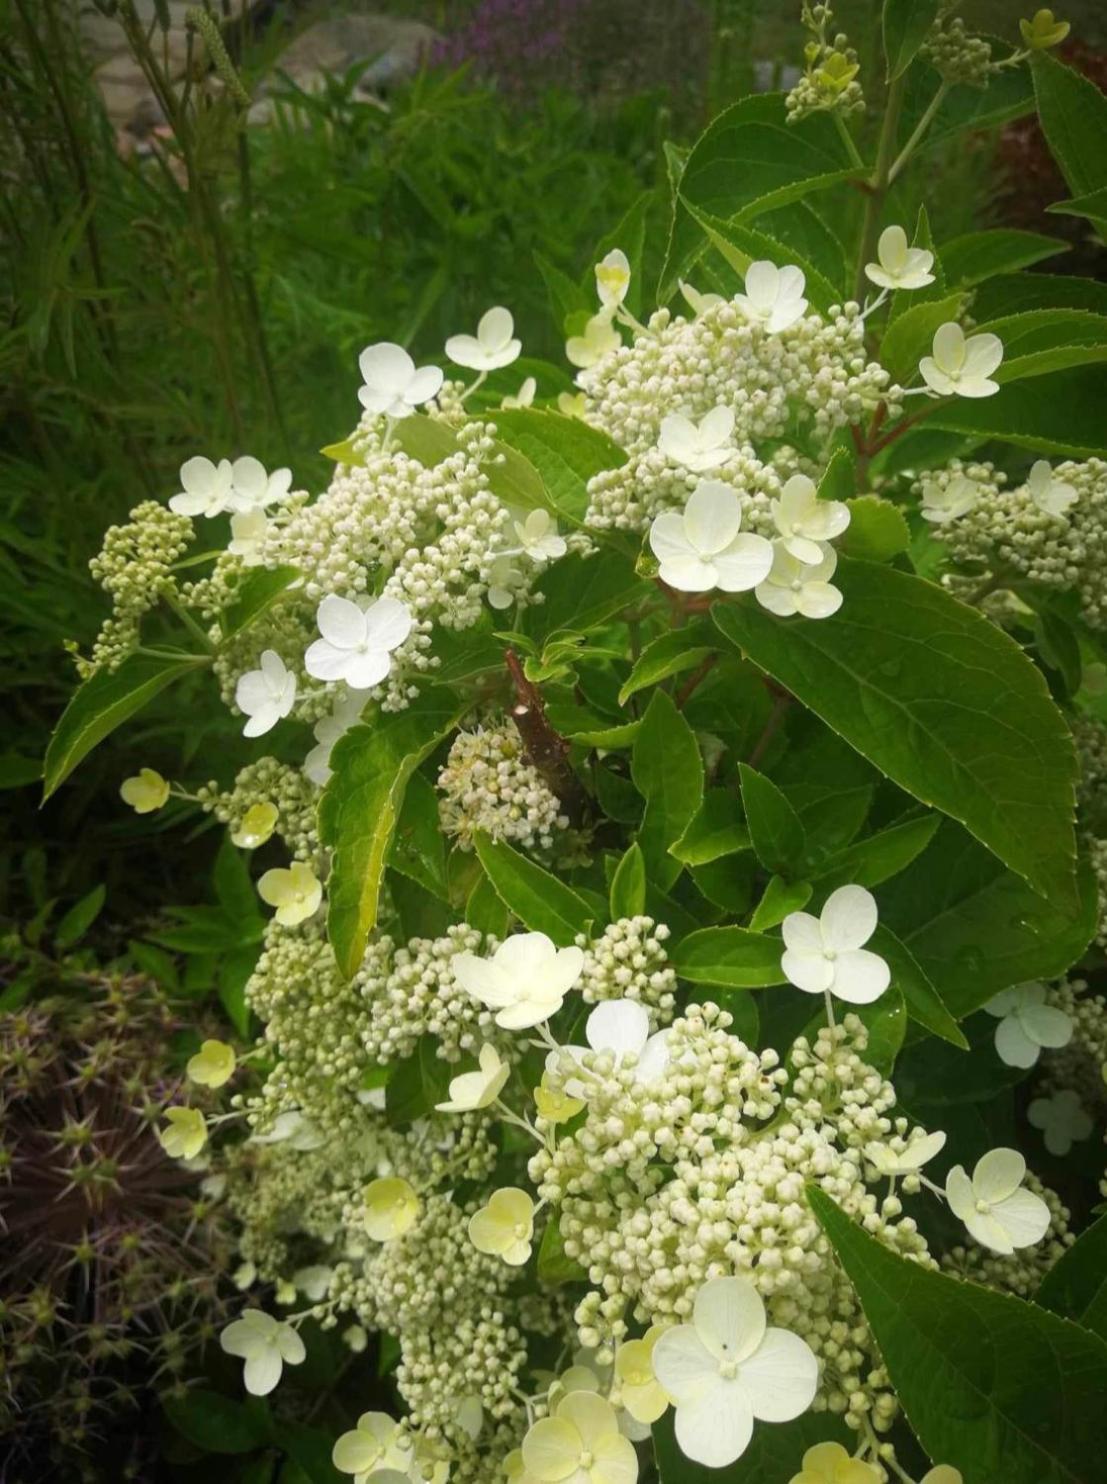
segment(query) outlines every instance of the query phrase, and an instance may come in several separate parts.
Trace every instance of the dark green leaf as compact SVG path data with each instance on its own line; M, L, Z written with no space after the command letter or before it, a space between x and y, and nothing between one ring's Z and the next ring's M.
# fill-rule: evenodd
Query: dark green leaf
M799 267L805 275L805 294L815 308L825 312L833 304L841 302L842 294L803 254L781 243L766 232L735 222L730 222L686 202L690 215L705 233L707 240L733 270L739 281L744 282L746 272L753 260L766 259L781 264L787 262Z
M1097 1336L1021 1299L937 1273L898 1255L855 1225L823 1190L809 1186L808 1198L856 1290L892 1383L912 1427L930 1457L960 1469L968 1484L1092 1484L1100 1478L1107 1423L1102 1401L1107 1385L1107 1345Z
M778 876L772 876L750 920L750 930L757 932L763 932L779 925L790 913L801 910L808 902L812 894L812 885L806 881L789 882Z
M1074 1245L1066 1250L1044 1278L1035 1296L1035 1302L1107 1340L1107 1214L1100 1217L1082 1233Z
M88 679L77 689L56 727L47 748L44 763L44 800L48 799L91 750L117 727L137 713L163 689L201 665L209 663L207 657L191 657L179 659L158 659L136 655L129 658L114 672L102 669Z
M481 863L497 893L513 915L530 930L544 933L559 946L571 945L578 934L586 932L595 915L587 902L565 883L502 841L496 842L483 835L476 835L475 846Z
M388 856L388 864L420 884L426 890L444 901L448 898L445 840L442 831L438 807L438 797L433 785L420 772L413 772L407 785Z
M586 558L572 553L550 565L535 585L546 601L527 609L526 630L538 643L559 630L585 631L599 625L651 592L650 586L637 575L631 562L612 551L605 550Z
M918 52L938 13L938 0L884 0L882 18L884 49L887 66L886 78L889 82L900 76L907 68Z
M805 853L806 835L803 825L787 798L773 782L756 770L743 763L739 767L742 799L752 847L762 865L771 872L785 876L793 876Z
M664 891L676 880L682 864L669 853L670 847L680 838L699 808L703 797L703 769L695 734L666 693L657 689L651 697L630 757L633 782L646 802L638 837L651 881Z
M1050 148L1074 197L1084 196L1107 185L1107 98L1089 78L1064 65L1048 52L1036 50L1030 60L1040 122Z
M75 945L84 935L101 912L106 898L107 887L101 883L96 886L67 911L54 931L55 944L60 949L67 949Z
M743 928L732 926L703 928L686 936L673 951L671 957L678 975L690 983L733 988L757 988L784 984L786 979L781 969L782 941Z
M960 820L986 845L1042 893L1065 905L1075 901L1075 845L1072 820L1075 759L1071 738L1038 670L1014 642L976 611L926 581L885 566L843 559L837 573L846 600L836 616L816 622L782 622L754 605L715 604L713 615L723 633L897 784L921 800Z
M1007 228L1001 228L968 233L943 244L941 251L942 263L950 284L955 287L971 287L997 275L1010 273L1047 258L1070 250L1070 245L1062 240L1036 233Z
M246 854L231 843L229 835L225 835L217 853L213 873L213 882L216 898L226 914L232 918L238 916L243 918L260 917L257 893L246 863Z
M465 917L466 922L483 933L501 939L507 936L510 919L509 910L486 875L482 871L467 899Z
M718 642L717 635L706 620L698 620L678 629L669 630L646 645L633 665L630 675L619 691L619 704L624 705L631 696L646 686L656 684L670 676L699 665L709 656Z
M851 845L824 863L817 877L818 884L828 890L840 885L852 883L871 888L877 886L905 869L929 844L941 822L941 816L934 812L892 826Z
M910 953L886 925L880 924L867 946L885 959L891 969L893 986L902 992L908 1014L934 1035L961 1049L967 1050L969 1042L926 974Z
M537 1275L540 1282L548 1287L555 1287L587 1279L587 1270L577 1262L566 1255L557 1217L557 1211L553 1210L546 1224L538 1251L537 1264Z
M375 715L371 725L357 725L336 742L331 759L332 774L319 805L319 837L333 852L328 888L328 932L341 973L350 978L360 964L377 915L377 903L387 855L409 778L418 765L456 725L466 707L447 692L432 688L418 696L406 711Z
M880 360L895 380L906 386L915 379L920 358L931 353L934 334L942 324L959 318L965 296L961 293L955 293L938 300L930 300L915 304L897 317L884 334L880 348Z
M713 1469L688 1461L680 1450L673 1433L673 1415L670 1409L652 1428L653 1445L661 1484L783 1484L800 1470L803 1453L820 1442L837 1441L853 1452L855 1439L839 1418L826 1413L807 1413L785 1424L756 1423L751 1441L741 1458L725 1469Z
M497 411L493 416L501 441L523 455L538 472L548 495L548 508L565 520L577 525L582 521L588 504L587 483L592 476L604 470L620 467L627 460L623 451L603 433L578 419L569 418L555 412L532 409Z
M1087 458L1107 456L1107 423L1102 414L1107 396L1107 366L1089 365L1055 371L1045 386L1029 379L1003 385L998 393L982 399L960 398L938 404L936 412L928 419L928 427L974 435L979 439L994 438L1055 457Z
M670 853L683 864L694 866L707 864L721 858L750 848L750 837L737 796L727 789L714 788L706 791L702 805L681 836L670 848Z
M612 921L641 915L645 911L646 880L644 856L638 844L632 843L621 858L612 877L610 889L610 915Z
M264 1418L258 1416L248 1404L202 1388L194 1388L180 1399L166 1399L163 1405L171 1424L190 1441L209 1452L220 1454L238 1454L250 1452L268 1439L268 1425Z
M225 638L230 638L244 631L258 618L270 609L278 599L300 575L295 567L283 566L274 569L254 568L246 572L237 585L234 598L221 614L220 625Z
M906 520L897 506L875 494L866 494L850 498L846 502L851 514L850 524L838 544L839 551L851 557L886 563L910 547L910 533Z
M440 1043L434 1035L427 1033L420 1037L413 1055L397 1063L386 1085L386 1111L389 1121L394 1124L407 1124L426 1116L434 1110L436 1103L447 1100L451 1075L457 1075L457 1069L437 1056L437 1050Z

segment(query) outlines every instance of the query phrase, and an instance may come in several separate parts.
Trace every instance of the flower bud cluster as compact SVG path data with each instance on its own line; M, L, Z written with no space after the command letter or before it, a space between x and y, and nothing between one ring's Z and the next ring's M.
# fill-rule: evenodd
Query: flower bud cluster
M1046 1091L1071 1090L1077 1093L1085 1110L1103 1117L1107 1110L1107 1000L1088 992L1088 983L1081 978L1063 979L1050 987L1048 1003L1063 1012L1072 1023L1072 1038L1065 1047L1044 1051L1040 1064L1042 1085Z
M811 311L777 335L748 320L735 302L711 304L692 320L659 309L632 343L610 351L577 378L587 397L586 420L609 434L628 454L624 466L596 474L590 481L587 526L644 531L656 513L683 506L699 477L672 462L657 447L662 417L675 412L699 420L720 404L734 410L733 449L710 475L733 486L742 500L743 529L772 534L771 501L792 473L817 473L792 449L776 447L796 424L802 424L821 445L837 427L863 419L890 390L888 373L867 358L858 305L833 306L826 319Z
M931 64L944 80L951 84L961 83L980 88L986 87L993 69L990 44L981 37L969 34L964 21L955 12L960 0L945 0L937 18L920 51L920 55Z
M585 1053L589 1111L580 1128L531 1160L530 1171L540 1193L556 1209L566 1254L586 1265L591 1291L577 1308L578 1335L585 1346L609 1345L626 1337L631 1321L644 1325L685 1320L697 1290L709 1278L739 1272L753 1278L769 1309L771 1320L802 1335L824 1362L819 1405L843 1414L857 1427L866 1414L880 1431L889 1428L896 1409L859 1305L805 1199L805 1185L814 1180L870 1232L899 1252L928 1261L925 1244L897 1199L881 1201L866 1188L862 1144L908 1126L887 1116L895 1097L890 1085L862 1059L867 1037L857 1018L792 1047L792 1078L772 1050L754 1053L727 1030L731 1018L710 1004L690 1007L669 1032L670 1068L658 1083L638 1083L632 1057L614 1065L610 1053ZM581 1070L564 1058L545 1078L552 1086Z
M230 790L222 790L214 779L197 788L197 797L203 809L228 826L232 834L239 830L248 811L257 804L271 804L276 808L278 816L274 831L284 842L292 857L310 863L316 859L319 849L316 819L317 793L300 770L270 757L263 757L239 770Z
M794 122L814 112L835 110L844 116L864 110L864 95L858 79L859 65L857 51L849 46L847 35L840 33L828 38L828 28L834 16L829 4L806 4L802 6L801 21L812 37L805 47L806 70L786 98L787 121Z
M676 975L668 960L664 946L670 935L668 928L647 915L619 919L605 927L600 936L590 942L582 937L577 941L584 950L584 964L578 984L583 1000L590 1004L612 999L637 1000L649 1011L652 1029L666 1024L672 1019L675 1000Z
M939 529L942 540L947 541L951 556L960 564L980 565L1000 579L1008 575L1058 590L1076 590L1085 620L1094 628L1107 628L1107 462L1094 458L1084 462L1061 462L1052 471L1056 479L1072 486L1078 497L1064 514L1051 514L1036 505L1027 484L1009 488L984 465L967 467L964 472L979 482L979 500L969 512ZM938 483L961 471L954 460L947 475L933 476ZM991 484L973 470L988 471Z
M527 760L519 733L512 722L504 721L471 731L458 731L437 780L440 821L445 834L456 837L462 847L470 850L474 833L485 832L494 840L507 840L528 851L552 851L557 832L567 830L570 819L561 812L561 805L536 768Z
M181 557L192 539L193 527L190 518L173 513L157 501L143 501L130 512L129 523L108 528L100 551L88 564L92 576L111 598L113 614L105 621L94 644L90 660L81 662L82 679L103 665L114 671L138 643L141 618L157 604L164 592L177 590L171 571L173 564Z

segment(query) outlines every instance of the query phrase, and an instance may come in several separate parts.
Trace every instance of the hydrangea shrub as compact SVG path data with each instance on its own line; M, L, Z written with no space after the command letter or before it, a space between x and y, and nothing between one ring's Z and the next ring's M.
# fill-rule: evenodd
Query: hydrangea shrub
M792 94L748 97L721 114L674 169L671 228L660 285L643 283L643 215L623 223L581 288L554 283L572 373L526 358L509 309L497 304L433 360L384 342L361 354L360 417L319 493L249 457L189 459L178 492L109 533L95 567L114 606L46 758L51 792L100 738L168 686L207 680L253 751L233 777L168 782L144 765L122 792L141 813L178 798L224 825L272 913L245 995L261 1034L246 1058L208 1042L189 1069L197 1085L225 1089L226 1113L173 1109L165 1149L220 1169L252 1306L222 1334L252 1393L267 1395L305 1355L299 1329L310 1316L360 1349L372 1329L396 1340L395 1410L367 1412L334 1442L333 1467L360 1480L628 1484L637 1479L1056 1484L1100 1477L1107 1377L1103 1219L1094 1220L1104 1121L1107 1005L1090 984L1104 936L1104 546L1107 530L1107 307L1100 284L1029 269L1059 248L1046 236L995 229L935 244L925 208L893 220L888 190L919 151L1036 108L1080 214L1102 229L1107 100L1050 54L1067 29L1042 10L1013 49L970 34L948 4L884 0L884 76L866 77L825 5L804 6L808 67ZM857 193L856 238L846 247L817 215L826 193ZM874 160L854 137L868 94L884 99Z

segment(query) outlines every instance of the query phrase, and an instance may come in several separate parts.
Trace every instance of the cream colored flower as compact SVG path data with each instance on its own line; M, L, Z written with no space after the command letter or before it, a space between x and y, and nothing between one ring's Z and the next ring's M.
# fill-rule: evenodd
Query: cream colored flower
M292 1325L277 1320L263 1310L249 1309L224 1329L220 1337L220 1344L225 1353L244 1359L244 1383L248 1392L257 1396L267 1396L278 1384L285 1364L298 1365L304 1360L306 1352L303 1342Z
M537 379L531 376L525 378L516 394L509 394L504 396L501 401L501 409L506 410L523 410L532 407L537 390Z
M556 1124L568 1121L585 1107L584 1100L548 1088L542 1083L535 1087L533 1095L538 1114L549 1123Z
M654 518L649 533L650 547L659 561L659 578L673 589L688 592L706 592L717 589L729 593L752 590L768 576L774 557L772 544L765 537L740 531L742 515L739 498L733 489L717 480L701 480L680 513L670 510Z
M631 277L630 265L626 255L622 250L614 248L595 267L595 276L597 291L601 304L606 308L616 308L622 304L627 294Z
M807 308L807 301L804 297L805 275L796 265L779 268L769 260L751 262L745 274L745 293L734 296L734 302L748 319L761 325L771 335L789 328L802 318Z
M999 391L999 385L990 377L1003 360L1002 341L995 334L983 333L966 338L957 322L947 322L938 328L933 338L932 354L919 362L919 370L928 387L940 396L956 395L971 398L987 397Z
M921 515L929 522L940 525L947 524L971 512L979 501L979 488L975 482L963 475L956 475L944 487L931 481L924 481L922 489Z
M563 391L558 394L557 403L558 410L562 415L570 418L583 419L587 411L588 401L586 394L582 392L575 394Z
M411 1464L411 1441L398 1422L384 1412L368 1411L359 1416L355 1429L342 1434L335 1443L332 1453L332 1463L339 1472L356 1475L358 1484L371 1478L379 1479L379 1470L394 1469L406 1478Z
M931 271L935 254L924 249L909 246L904 228L892 224L881 233L877 247L878 264L865 264L865 273L871 282L884 289L914 290L934 283L934 275Z
M1059 519L1064 519L1069 508L1078 498L1076 489L1070 484L1055 479L1049 460L1041 459L1032 464L1027 480L1027 489L1035 505L1042 511Z
M1032 1100L1027 1109L1027 1117L1032 1126L1042 1131L1045 1147L1053 1156L1062 1157L1069 1153L1073 1143L1089 1138L1094 1129L1094 1121L1082 1105L1079 1094L1071 1088L1056 1090L1049 1096Z
M719 404L708 412L698 421L679 413L669 413L661 419L657 448L671 462L700 473L707 472L724 464L734 451L732 439L735 422L734 409L724 404Z
M531 1427L523 1441L522 1454L525 1467L539 1484L634 1484L638 1477L638 1463L633 1444L619 1432L616 1414L609 1401L594 1393L580 1390L566 1395L559 1403L553 1416L539 1420Z
M319 908L322 898L322 886L311 867L301 861L295 861L287 868L273 868L263 874L257 884L257 890L263 901L276 909L275 916L278 922L286 926L293 926L310 918Z
M170 784L156 771L149 768L142 768L138 775L126 778L120 788L120 795L125 802L139 814L145 814L157 811L164 806L170 795Z
M1034 1245L1045 1235L1050 1223L1050 1211L1045 1202L1033 1192L1020 1188L1027 1169L1023 1156L1015 1150L999 1148L988 1152L977 1162L971 1180L961 1165L954 1166L947 1175L946 1194L950 1209L979 1243L1002 1255L1009 1255L1017 1249Z
M496 1010L495 1023L503 1029L528 1029L547 1019L561 1008L565 996L578 980L583 967L583 951L576 947L556 948L552 941L543 933L521 933L508 937L488 960L466 951L456 956L453 967L456 980L469 995Z
M881 1475L869 1465L853 1457L840 1443L829 1441L813 1446L804 1453L801 1472L790 1479L789 1484L880 1484Z
M495 306L487 311L479 321L476 336L465 334L451 336L445 343L445 353L454 364L484 373L508 366L518 358L522 348L521 341L514 337L514 323L512 314L504 306Z
M479 1054L479 1070L462 1074L452 1079L449 1086L450 1099L435 1105L438 1112L468 1112L487 1107L494 1102L502 1090L510 1074L510 1065L502 1060L494 1046L485 1042Z
M364 1226L370 1237L379 1242L393 1241L405 1235L415 1222L419 1213L419 1202L417 1194L409 1182L399 1177L392 1176L375 1179L366 1187L363 1197L365 1211Z
M623 1407L638 1423L653 1424L669 1406L668 1397L656 1376L653 1366L653 1350L663 1331L660 1326L652 1326L642 1338L623 1342L616 1354L614 1370L619 1388L619 1398Z
M190 1079L202 1085L217 1089L225 1084L235 1072L236 1056L232 1047L219 1040L209 1039L203 1042L200 1051L191 1057L187 1065L187 1073Z
M810 619L828 618L838 611L843 601L842 593L831 582L837 567L837 556L832 546L824 545L822 558L817 565L805 564L789 553L781 542L773 543L772 565L766 577L755 589L755 597L760 605L777 616L790 617L797 615Z
M866 1144L864 1148L865 1157L879 1174L894 1177L915 1173L939 1153L946 1143L946 1134L941 1130L927 1135L918 1133L902 1151L898 1151L889 1144L875 1141Z
M787 915L781 925L785 950L780 965L788 981L806 993L828 992L850 1004L868 1004L881 996L890 983L890 970L885 960L863 946L876 930L878 919L877 905L870 891L858 885L848 885L837 888L826 900L819 918L803 911Z
M166 1153L173 1159L191 1159L200 1153L207 1141L207 1127L203 1113L197 1109L182 1106L168 1107L164 1115L169 1127L159 1131L159 1140Z
M622 347L622 338L612 324L612 310L603 308L599 313L588 320L582 335L572 336L567 340L565 350L568 361L580 369L590 369L605 355Z
M791 477L784 485L779 498L772 502L773 519L781 538L779 545L798 561L809 566L817 566L823 561L826 543L842 534L850 524L851 515L848 506L841 502L818 498L817 488L811 479L801 474Z
M279 818L279 812L274 804L267 802L254 804L245 812L237 828L231 832L230 838L233 844L240 848L253 849L265 843L272 835Z
M500 1258L510 1266L520 1266L526 1263L531 1253L534 1218L534 1204L526 1192L516 1187L503 1187L493 1192L487 1204L473 1215L469 1223L469 1237L477 1250Z

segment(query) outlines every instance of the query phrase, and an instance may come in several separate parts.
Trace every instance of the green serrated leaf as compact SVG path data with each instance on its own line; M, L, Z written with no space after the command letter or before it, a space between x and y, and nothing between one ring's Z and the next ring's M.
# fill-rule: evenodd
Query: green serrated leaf
M724 635L905 791L957 819L1041 893L1070 908L1076 901L1073 813L1075 761L1071 737L1039 671L1016 644L979 613L928 582L885 566L842 558L837 575L846 600L837 614L819 622L782 622L753 605L716 604L712 614Z
M940 814L930 813L895 825L848 846L823 864L816 878L818 884L828 890L841 885L852 883L872 888L903 871L928 846L941 822Z
M421 761L455 728L467 706L443 690L429 689L416 698L405 712L380 713L368 724L358 724L336 743L331 758L332 775L319 804L319 838L333 853L328 889L328 933L341 973L350 978L360 965L368 938L376 922L378 898L387 855L409 778Z
M1061 1256L1045 1276L1035 1296L1035 1302L1107 1340L1107 1214L1094 1221Z
M811 897L813 889L811 883L803 881L787 881L775 874L769 881L749 923L750 929L756 932L763 932L777 926L791 913L803 909Z
M641 915L645 911L646 888L645 858L637 842L630 845L620 860L612 877L610 889L610 915L612 921Z
M967 1484L1092 1484L1100 1478L1107 1430L1102 1398L1107 1388L1107 1345L1098 1336L1018 1298L938 1273L897 1254L853 1223L823 1189L808 1187L808 1199L857 1292L899 1400L912 1427L930 1457L960 1469Z
M730 790L715 788L706 791L702 805L681 836L670 848L670 853L685 865L694 866L708 864L723 857L750 849L751 841L738 798Z
M674 883L683 867L669 852L701 807L704 785L702 761L694 733L665 691L657 690L653 692L631 754L631 774L635 786L646 802L638 837L651 882L664 891Z
M888 500L874 494L851 497L846 502L851 514L850 524L838 543L838 549L846 555L869 561L886 562L909 549L911 539L908 524L899 508Z
M540 477L545 494L545 506L564 521L577 525L581 523L588 507L588 480L601 471L620 467L626 460L626 454L605 434L578 419L565 417L556 412L531 409L498 411L492 414L501 442L525 458Z
M717 634L712 631L712 625L704 620L698 620L677 629L667 631L646 645L633 665L631 672L619 692L619 705L624 706L630 697L648 685L656 684L673 675L701 664L712 652L717 643Z
M775 783L743 762L739 767L743 806L753 849L762 865L771 872L788 877L794 875L802 860L806 849L806 830L789 801Z
M672 952L672 962L679 976L691 983L733 988L760 988L787 983L781 968L782 945L780 940L743 928L732 926L706 928L688 934Z
M220 615L220 624L224 638L228 639L241 633L272 606L300 575L295 567L283 566L274 569L256 568L249 570L238 583L234 597Z
M934 1035L963 1050L968 1050L969 1042L942 1000L937 990L921 967L890 929L882 922L869 940L868 947L885 959L891 969L892 985L902 993L908 1014Z
M48 799L96 745L120 725L138 712L166 687L210 661L206 655L177 659L158 659L137 655L129 658L115 671L101 670L84 682L74 694L56 727L46 751L44 766L43 800Z
M899 77L914 59L933 24L938 12L938 0L884 0L882 19L883 42L887 67L886 78L889 83Z
M587 902L568 885L502 841L495 842L485 835L477 834L474 843L480 862L497 893L512 914L530 930L544 933L559 946L571 946L579 933L586 933L595 915Z

